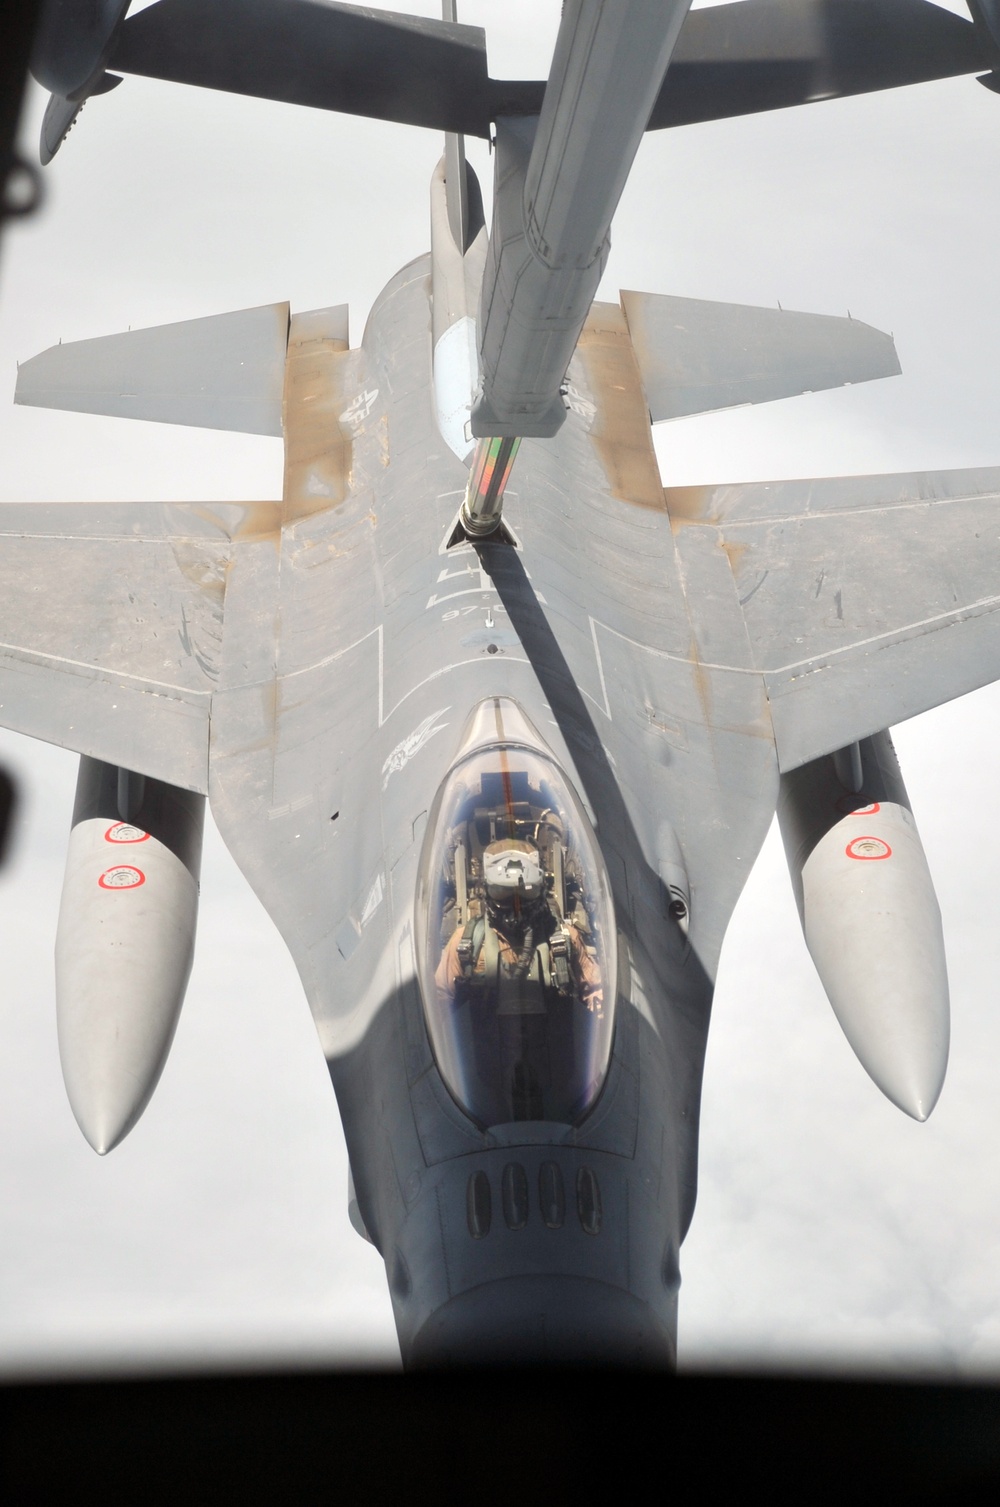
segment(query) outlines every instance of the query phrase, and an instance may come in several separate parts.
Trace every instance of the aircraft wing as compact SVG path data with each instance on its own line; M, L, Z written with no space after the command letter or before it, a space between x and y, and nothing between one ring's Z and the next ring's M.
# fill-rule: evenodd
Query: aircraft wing
M1000 678L1000 468L957 471L675 489L665 493L683 569L686 555L695 563L705 539L686 536L708 529L728 558L756 670L764 676L781 769L789 769Z
M118 33L106 66L111 69L262 98L487 137L493 112L538 113L545 82L517 83L491 80L487 73L485 35L481 28L426 18L316 0L216 0L208 7L199 0L162 0L128 18Z
M318 0L161 0L115 24L103 59L106 69L488 138L491 122L503 116L537 115L541 107L545 81L496 80L488 75L485 33L478 27ZM685 20L666 80L648 123L650 129L734 116L990 69L992 61L973 24L925 0L752 0L694 11ZM54 152L76 109L63 97L52 102L63 114L49 132L49 156Z
M248 671L237 650L230 675L223 666L222 627L231 567L240 548L276 536L281 522L280 502L193 504L0 504L0 725L191 790L207 793L210 710L214 691L246 680ZM313 382L330 352L347 349L347 306L304 312L290 321L288 304L278 304L58 345L19 365L16 403L252 433L282 435L288 331L298 360L291 380L301 388L303 363ZM274 653L266 643L257 657Z
M192 790L206 792L211 697L222 672L221 645L226 573L236 533L245 532L269 505L61 504L13 504L0 507L0 725Z
M993 66L991 47L972 22L925 0L741 0L691 11L682 28L666 80L646 129L653 129L732 117L988 70Z

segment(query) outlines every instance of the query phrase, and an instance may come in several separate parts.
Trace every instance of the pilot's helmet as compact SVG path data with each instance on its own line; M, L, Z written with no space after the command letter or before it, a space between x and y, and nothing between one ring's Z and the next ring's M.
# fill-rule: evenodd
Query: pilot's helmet
M538 851L528 842L514 839L502 839L490 843L483 851L483 875L489 900L499 906L510 906L516 897L530 903L542 898L544 890L544 876Z

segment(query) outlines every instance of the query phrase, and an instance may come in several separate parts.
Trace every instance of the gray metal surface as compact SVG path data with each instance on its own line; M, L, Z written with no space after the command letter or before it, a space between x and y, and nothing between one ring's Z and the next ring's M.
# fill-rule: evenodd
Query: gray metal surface
M198 0L161 0L125 21L109 66L122 71L314 107L341 111L480 136L488 136L491 106L519 107L521 87L487 78L485 35L480 28L411 15L313 0L215 0L208 9ZM543 86L531 83L528 103L536 109Z
M430 204L432 271L431 305L433 356L433 389L438 430L448 446L463 462L472 450L471 411L478 383L476 311L480 293L487 242L478 180L466 162L460 160L456 146L441 159L432 179ZM456 169L459 177L459 210L453 209L453 186Z
M607 260L610 226L690 0L670 0L653 7L641 0L576 0L564 8L539 121L497 120L495 210L479 315L481 395L471 415L476 437L542 437L554 434L564 419L559 389Z
M193 790L206 791L209 719L212 690L218 678L223 601L232 534L253 533L268 505L39 505L6 505L0 514L3 590L0 596L0 715L5 726Z
M949 991L941 915L927 862L890 736L884 731L838 754L815 760L782 776L777 814L806 943L836 1017L863 1067L890 1100L918 1121L928 1118L943 1087L948 1061L950 1030Z
M75 1117L88 1142L101 1155L112 1149L136 1123L154 1090L170 1049L193 960L205 798L85 757L80 765L56 941L56 1017L64 1082ZM135 791L127 812L122 810L122 795L130 787Z
M215 316L54 346L18 367L15 403L249 433L280 436L282 432L282 396L289 315L287 302Z
M994 522L1000 489L1000 469L987 469L667 490L666 496L681 553L713 547L728 561L755 667L765 686L781 769L787 770L996 679L1000 672L1000 622L997 617L998 540Z
M362 1219L387 1259L405 1353L424 1357L433 1314L471 1289L525 1275L543 1261L555 1276L599 1281L644 1303L668 1337L676 1295L660 1273L676 1271L676 1247L693 1201L693 1117L710 986L696 948L686 949L667 921L656 868L657 824L673 816L695 851L694 889L704 889L699 944L709 959L741 877L718 860L734 841L750 858L773 809L777 775L767 741L731 731L764 711L752 682L722 676L718 688L720 760L729 776L721 817L700 726L704 714L690 660L691 622L675 572L668 518L615 498L581 421L572 415L555 446L524 446L519 498L509 503L524 550L440 552L465 485L464 467L438 443L428 396L427 303L429 267L423 262L400 273L372 313L363 349L348 356L354 390L378 395L352 429L351 493L343 505L284 527L279 559L236 552L231 585L261 619L281 624L276 657L261 656L255 678L218 695L212 712L212 801L224 835L289 941L313 1007L342 1104ZM470 707L488 694L513 694L542 728L597 816L631 964L614 1067L598 1113L578 1132L525 1125L515 1156L508 1131L482 1134L457 1111L436 1076L415 996L412 907L423 822ZM571 1202L564 1233L546 1230L533 1192L531 1222L518 1241L499 1216L501 1170L518 1158L536 1187L541 1139L572 1190L581 1163L596 1167L605 1203L604 1235L586 1236ZM636 675L691 715L690 747L671 774L662 759L669 745L651 732L654 766L636 743ZM492 1182L499 1215L490 1237L473 1242L466 1224L467 1178L478 1168ZM579 526L562 549L565 476L573 475ZM680 769L705 789L705 821L680 799ZM640 1117L635 1095L640 1035L650 1098ZM249 635L228 596L225 635L244 645ZM605 701L591 615L598 619L600 652L614 660ZM644 1194L640 1167L654 1167L655 1192ZM578 582L593 575L591 601L581 607ZM625 1270L621 1231L627 1224L632 1276ZM383 466L384 445L410 463ZM597 579L597 558L612 566Z
M748 114L974 72L990 67L990 40L983 29L927 0L745 0L690 12L681 34L667 79L648 124L651 129Z
M116 70L324 109L357 113L486 138L498 117L539 114L545 82L492 79L487 74L484 33L478 28L312 0L216 0L207 8L196 0L162 0L124 21L106 65ZM671 66L648 121L649 130L728 117L980 71L990 68L995 48L986 23L979 28L925 0L748 0L691 12L685 21Z
M980 36L984 38L986 51L995 69L1000 62L1000 6L996 0L969 0L969 9Z
M40 8L39 22L32 51L31 68L34 75L44 86L65 99L79 101L86 97L102 74L115 38L131 0L48 0Z
M282 502L202 507L18 507L5 510L0 554L5 646L0 666L0 721L146 775L208 791L219 830L286 941L301 977L342 1110L360 1222L384 1257L405 1363L426 1365L502 1357L673 1362L680 1245L695 1208L700 1087L716 966L731 913L775 811L780 772L1000 674L994 587L1000 471L663 491L638 356L621 306L595 304L567 373L567 420L554 440L523 442L504 514L519 545L449 543L467 472L441 435L434 394L430 257L397 273L372 309L360 348L348 351L336 310L292 318L284 378L285 490ZM432 1055L415 962L417 872L435 799L474 706L499 696L515 699L542 736L592 818L611 884L619 943L616 1024L611 1062L597 1105L577 1124L523 1121L483 1128L450 1096ZM561 1219L545 1217L556 1181L563 1188ZM687 899L687 927L678 924L671 884ZM509 1210L512 1178L527 1214Z
M854 319L624 291L621 297L653 422L745 404L757 403L899 374L900 368L892 336Z

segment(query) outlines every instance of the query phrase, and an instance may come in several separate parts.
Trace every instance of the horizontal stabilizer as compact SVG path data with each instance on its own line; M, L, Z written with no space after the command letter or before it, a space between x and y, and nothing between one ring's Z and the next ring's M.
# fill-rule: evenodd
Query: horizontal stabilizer
M19 404L249 433L280 436L282 432L282 398L289 315L287 302L246 310L54 346L19 366L14 402Z
M892 337L855 319L625 291L620 294L653 422L793 396L899 374L900 368Z

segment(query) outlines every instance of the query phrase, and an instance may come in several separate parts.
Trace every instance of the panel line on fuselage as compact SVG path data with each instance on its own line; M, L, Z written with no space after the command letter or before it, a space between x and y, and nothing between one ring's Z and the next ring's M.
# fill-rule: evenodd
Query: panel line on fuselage
M624 633L593 617L589 617L602 685L607 696L601 657L597 636L598 628L650 656L670 662L689 666L696 663L691 657L651 646ZM759 677L764 673L753 666L743 666L703 660L697 660L699 670L716 670L730 674L737 674ZM608 711L609 719L612 714Z
M414 684L395 704L380 722L380 727L413 695L422 688L452 671L466 666L482 664L482 655L472 657L441 666L419 682ZM505 655L506 663L512 663L530 665L531 661L527 657Z

